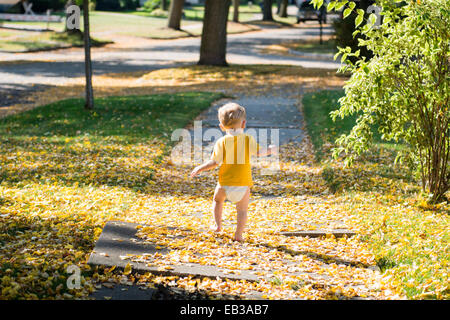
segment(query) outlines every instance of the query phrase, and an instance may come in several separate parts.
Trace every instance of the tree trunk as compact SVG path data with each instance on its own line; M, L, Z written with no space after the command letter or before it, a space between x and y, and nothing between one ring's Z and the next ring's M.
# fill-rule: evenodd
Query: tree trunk
M230 5L231 0L207 0L205 4L205 11L200 50L200 59L198 63L200 65L206 65L227 66L226 57L227 22Z
M93 93L92 80L92 70L90 48L90 42L89 19L89 0L83 0L83 8L84 30L84 37L85 59L85 65L86 87L85 85L86 92L86 96L85 109L92 110L94 107Z
M287 17L287 10L289 2L289 0L282 0L281 5L280 3L280 7L279 16L282 17Z
M239 10L240 0L233 0L233 21L235 22L239 22Z
M273 0L264 0L263 5L263 21L273 21L272 8L272 6Z
M185 0L172 0L170 6L168 22L168 28L174 29L176 30L180 30L180 27L183 10Z
M167 11L167 0L161 0L160 9L164 11Z

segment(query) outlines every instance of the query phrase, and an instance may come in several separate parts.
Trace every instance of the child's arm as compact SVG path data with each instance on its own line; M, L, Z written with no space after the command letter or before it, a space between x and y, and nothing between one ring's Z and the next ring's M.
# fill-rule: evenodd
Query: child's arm
M213 169L219 165L213 160L208 160L208 161L194 168L190 175L192 179L194 177L201 172Z
M259 157L263 157L269 155L276 155L277 153L277 146L273 145L269 145L267 149L261 149L257 152L257 156Z

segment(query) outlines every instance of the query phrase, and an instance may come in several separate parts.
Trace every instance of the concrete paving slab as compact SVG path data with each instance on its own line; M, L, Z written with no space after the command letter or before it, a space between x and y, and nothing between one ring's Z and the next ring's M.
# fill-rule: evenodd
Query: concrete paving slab
M101 287L91 294L89 297L98 300L151 300L154 295L158 290L153 288L148 288L144 286L138 285L128 285L116 284L110 285L106 284L106 286L101 284Z
M192 146L197 141L201 143L204 153L209 157L215 142L225 134L220 128L217 116L217 110L227 102L235 102L240 104L246 108L247 116L247 124L245 132L252 135L262 146L271 144L282 145L292 142L300 142L304 139L305 134L302 128L303 122L303 118L301 113L297 107L297 99L278 97L272 95L262 96L245 96L241 95L233 99L223 99L200 114L193 126L189 127L189 134Z
M274 128L266 127L260 127L256 128L252 127L248 127L244 132L249 134L253 136L258 143L262 145L266 144L267 145L273 144L282 145L286 144L290 142L301 142L305 136L303 130L299 129ZM201 140L202 146L206 147L210 146L211 150L216 140L217 140L225 134L217 129L217 133L215 129L220 127L213 127L214 132L209 130L213 129L210 127L202 127L201 131L199 130L201 137L206 137ZM194 134L195 134L194 130L189 130L192 144L195 138ZM214 135L213 139L205 138L211 134L215 134ZM275 131L272 129L278 129Z
M200 115L199 120L203 121L204 125L218 126L217 111L223 105L228 102L235 102L245 107L247 115L247 127L267 127L290 128L300 128L302 123L303 118L297 107L298 103L296 99L279 97L271 95L259 96L239 96L234 99L232 99L221 101L210 108Z
M331 230L309 230L285 232L280 232L281 235L288 236L293 236L310 237L312 238L325 236L330 235L332 235L336 237L336 238L346 236L350 237L356 234L356 233L350 230L346 229L335 229Z
M144 273L149 272L164 275L187 276L189 275L214 278L219 278L239 280L257 281L259 277L246 270L240 270L241 274L227 274L221 271L215 266L202 265L193 263L189 264L182 264L174 266L172 270L165 270L159 266L154 266L149 263L152 261L146 262L138 262L120 258L128 256L126 254L137 255L152 254L156 252L163 254L167 254L170 250L165 248L159 249L156 248L157 244L144 243L141 239L136 236L136 228L139 224L115 221L111 221L106 223L102 233L96 243L94 250L89 257L88 264L93 265L100 265L108 267L115 266L120 269L124 269L129 262L131 264L133 271Z

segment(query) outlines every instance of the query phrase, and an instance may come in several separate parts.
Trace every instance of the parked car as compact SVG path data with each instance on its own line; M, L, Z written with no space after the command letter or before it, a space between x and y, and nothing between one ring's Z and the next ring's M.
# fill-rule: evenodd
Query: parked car
M326 8L329 1L325 0L322 5L320 9L315 9L313 4L311 0L298 0L297 3L298 8L297 17L297 23L313 20L321 21L326 24L327 20L327 12Z

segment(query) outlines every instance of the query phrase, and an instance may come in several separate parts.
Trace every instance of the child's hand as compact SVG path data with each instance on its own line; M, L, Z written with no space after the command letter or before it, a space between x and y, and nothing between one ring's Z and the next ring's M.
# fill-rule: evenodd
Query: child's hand
M190 175L191 178L193 178L200 173L199 167L195 167L192 171Z

